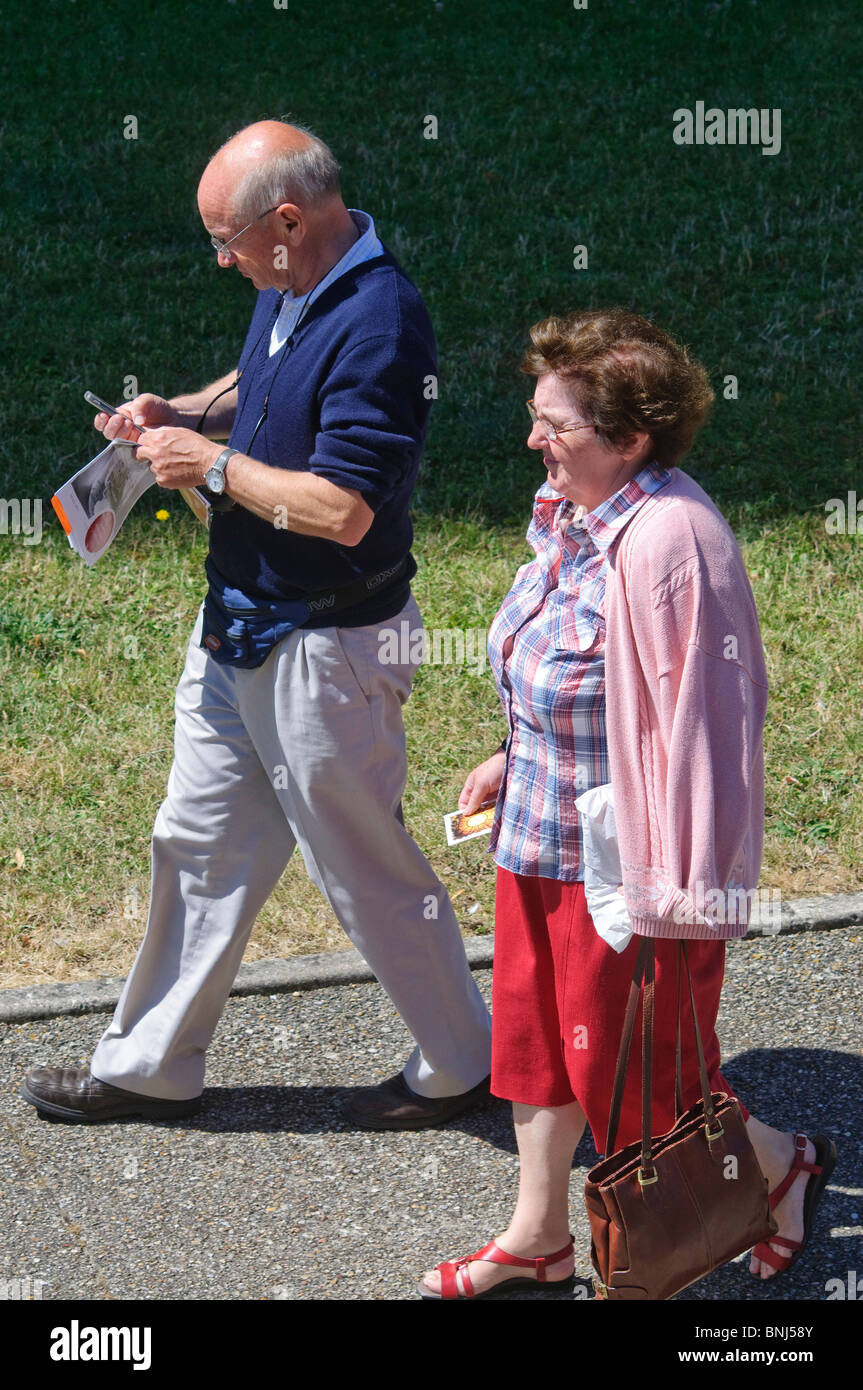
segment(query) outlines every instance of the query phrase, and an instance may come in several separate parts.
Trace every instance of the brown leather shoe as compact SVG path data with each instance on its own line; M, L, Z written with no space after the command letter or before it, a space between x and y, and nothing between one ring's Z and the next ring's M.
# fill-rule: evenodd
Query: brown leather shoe
M189 1100L173 1100L151 1097L127 1091L93 1077L88 1068L76 1067L52 1068L37 1066L27 1070L20 1092L23 1098L44 1114L74 1123L88 1123L137 1116L147 1119L179 1119L196 1113L201 1103L200 1096Z
M490 1077L468 1091L454 1096L431 1098L415 1094L404 1081L404 1074L400 1073L375 1087L357 1089L343 1104L343 1113L350 1122L363 1128L377 1130L414 1130L439 1125L490 1097Z

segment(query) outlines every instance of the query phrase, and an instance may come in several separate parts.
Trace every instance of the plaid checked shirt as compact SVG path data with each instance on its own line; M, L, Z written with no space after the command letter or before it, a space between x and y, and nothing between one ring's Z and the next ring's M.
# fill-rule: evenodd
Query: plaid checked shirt
M610 781L605 719L605 589L609 550L643 503L669 481L671 471L650 463L616 493L587 515L544 483L537 492L527 539L537 558L520 568L489 632L489 657L509 727L506 767L498 798L490 845L497 864L514 872L571 882L583 879L581 838L574 800L581 792Z

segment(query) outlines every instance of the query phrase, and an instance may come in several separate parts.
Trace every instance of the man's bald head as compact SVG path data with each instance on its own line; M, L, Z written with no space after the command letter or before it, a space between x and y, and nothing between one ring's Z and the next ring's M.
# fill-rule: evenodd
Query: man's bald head
M233 266L259 290L270 288L302 295L318 283L356 241L360 231L343 202L339 182L339 166L328 147L307 129L277 121L261 121L239 131L213 156L199 183L198 201L201 218L216 247L221 267Z
M198 190L199 205L213 207L240 220L252 220L269 208L288 202L309 210L340 195L339 166L330 149L307 129L279 121L267 120L252 124L239 131L220 148L205 169Z

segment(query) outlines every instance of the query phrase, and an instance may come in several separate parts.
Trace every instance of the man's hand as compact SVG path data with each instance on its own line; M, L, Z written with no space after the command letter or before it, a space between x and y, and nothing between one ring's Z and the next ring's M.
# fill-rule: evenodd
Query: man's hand
M136 456L148 462L158 484L167 490L203 486L205 474L223 451L223 445L206 439L191 429L166 426L161 428L150 428L141 438Z
M497 796L502 781L506 763L506 754L501 750L471 771L466 780L459 799L459 810L471 815L485 802Z
M110 416L101 411L94 419L94 427L110 440L118 438L136 440L141 432L133 426L138 425L149 428L168 425L179 426L188 422L165 399L149 393L143 393Z

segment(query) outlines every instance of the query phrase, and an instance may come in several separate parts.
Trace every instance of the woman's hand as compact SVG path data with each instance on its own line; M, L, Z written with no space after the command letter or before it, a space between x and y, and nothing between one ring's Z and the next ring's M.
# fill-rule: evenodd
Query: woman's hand
M502 781L506 763L506 754L501 749L475 768L469 773L459 798L459 810L471 814L486 802L496 798Z

